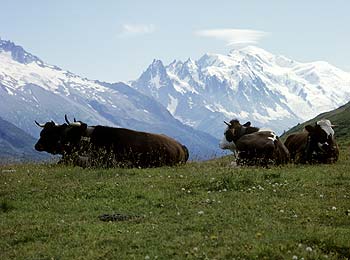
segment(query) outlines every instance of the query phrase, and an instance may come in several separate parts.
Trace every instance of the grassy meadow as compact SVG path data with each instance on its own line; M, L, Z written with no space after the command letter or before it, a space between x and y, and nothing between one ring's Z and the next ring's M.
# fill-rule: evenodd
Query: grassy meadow
M0 259L227 259L350 259L350 157L348 149L342 149L340 161L333 165L290 165L269 168L245 167L238 168L231 165L232 156L205 162L192 162L182 166L147 169L86 169L49 164L27 164L0 166ZM127 216L119 221L100 221L99 215L117 213Z

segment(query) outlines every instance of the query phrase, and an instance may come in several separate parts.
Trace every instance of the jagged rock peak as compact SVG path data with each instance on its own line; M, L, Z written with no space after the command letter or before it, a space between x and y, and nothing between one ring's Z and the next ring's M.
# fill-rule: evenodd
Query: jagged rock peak
M31 54L27 52L20 46L10 41L2 40L0 37L0 52L4 51L5 52L10 52L13 59L20 63L24 64L28 64L33 62L37 62L39 64L43 64L43 63L38 57Z

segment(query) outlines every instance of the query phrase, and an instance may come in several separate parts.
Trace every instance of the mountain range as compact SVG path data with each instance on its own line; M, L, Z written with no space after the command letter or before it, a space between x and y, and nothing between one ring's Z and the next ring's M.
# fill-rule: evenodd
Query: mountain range
M188 147L193 158L203 159L221 152L217 146L218 140L208 134L201 132L183 124L169 113L165 107L155 100L137 91L124 83L106 83L87 79L55 66L47 64L35 56L27 52L21 47L9 41L0 40L0 105L1 117L37 138L41 129L35 125L33 121L45 122L53 120L57 123L63 123L65 114L72 118L83 121L91 125L97 124L128 128L143 131L166 134L180 141Z
M279 134L296 124L312 118L321 112L337 108L350 100L350 74L339 69L324 61L305 63L298 62L280 55L275 55L257 47L249 46L244 48L232 50L228 55L214 54L206 54L197 60L188 59L184 62L175 60L166 66L161 60L154 60L138 79L130 83L132 87L145 94L154 98L165 106L175 118L186 124L219 138L222 134L224 126L223 121L237 118L243 121L251 121L254 125L273 129Z

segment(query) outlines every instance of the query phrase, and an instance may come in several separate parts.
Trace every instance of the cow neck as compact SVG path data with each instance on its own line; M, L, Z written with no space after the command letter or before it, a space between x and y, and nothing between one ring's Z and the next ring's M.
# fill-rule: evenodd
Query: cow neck
M318 145L317 146L317 141L315 141L315 140L311 133L309 133L307 139L307 141L305 149L305 153L309 156L314 152L322 152L322 151Z
M242 126L239 130L238 133L238 134L234 139L233 141L235 142L239 139L244 135L245 135L247 131L247 127Z
M239 135L240 137L246 134L247 130L247 127L243 127L245 126L241 127Z
M93 132L94 132L95 128L96 127L90 126L88 126L85 131L83 135L81 136L81 140L83 141L87 141L89 142Z
M235 141L236 141L243 136L249 134L259 131L259 128L251 127L250 126L248 127L243 126L239 129L239 133L238 136L237 136Z
M251 127L247 127L243 126L240 130L240 134L239 134L241 138L243 135L249 134L253 131L250 131Z

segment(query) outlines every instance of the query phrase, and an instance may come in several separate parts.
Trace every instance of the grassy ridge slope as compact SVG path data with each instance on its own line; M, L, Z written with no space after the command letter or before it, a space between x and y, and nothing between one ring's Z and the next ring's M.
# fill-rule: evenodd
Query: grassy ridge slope
M34 146L37 140L33 137L6 120L3 120L0 116L0 163L4 162L15 161L17 162L22 161L30 161L47 159L50 157L46 154L35 151Z
M55 165L33 165L1 166L0 171L0 259L195 259L292 259L296 257L307 259L341 259L350 258L350 167L349 154L342 150L340 161L333 165L300 166L290 165L268 169L254 168L235 168L230 166L230 157L199 163L190 163L181 167L148 169L98 169L84 170L78 167L66 167ZM97 217L105 213L120 213L139 217L128 221L102 222Z

